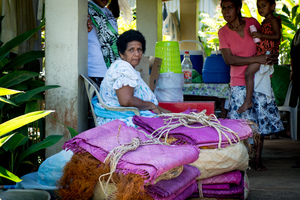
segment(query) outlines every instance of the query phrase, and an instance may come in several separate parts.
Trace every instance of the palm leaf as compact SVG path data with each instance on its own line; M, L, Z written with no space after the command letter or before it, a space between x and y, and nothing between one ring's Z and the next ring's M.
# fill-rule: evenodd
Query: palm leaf
M49 110L47 111L38 111L29 113L15 118L0 124L0 136L1 136L12 131L25 125L29 123L37 120L43 117L44 117L54 111Z
M29 100L37 94L45 91L49 89L57 88L61 86L58 85L47 85L49 86L44 86L37 88L34 89L26 92L27 93L21 94L20 94L12 98L11 100L17 104L18 105L24 102Z
M14 106L19 106L17 105L13 102L5 98L1 97L0 96L0 101L4 102L5 103L10 104Z
M1 138L0 136L0 147L4 146L2 145L4 144L15 134L11 134L9 135Z
M21 179L9 171L4 168L0 166L0 176L15 182L18 182L23 181Z
M9 140L9 142L5 143L5 145L3 146L5 149L11 151L9 152L14 152L15 149L20 146L24 145L28 141L28 137L23 135L24 134L19 133L18 134L14 134ZM8 147L5 147L6 146Z
M17 94L18 93L22 93L22 91L21 91L10 89L0 87L0 96L9 95Z
M12 86L16 85L33 77L35 77L39 75L38 73L27 71L15 71L17 72L10 73L0 78L0 86L3 87L8 88Z
M8 53L15 47L19 45L24 42L24 41L28 39L40 29L45 25L45 21L44 19L36 29L34 29L30 30L22 34L21 34L9 41L0 48L0 61L5 58Z
M19 159L18 162L19 163L21 163L23 159L35 152L40 151L38 150L44 149L53 145L57 143L63 136L64 135L50 135L42 141L31 146L25 151L21 154Z
M71 135L71 138L76 137L74 136L78 135L78 132L74 129L70 127L66 126L69 131Z
M44 57L45 54L44 51L32 51L21 54L12 60L12 61L8 63L3 67L1 71L5 71L14 69L27 63L37 59L40 58Z

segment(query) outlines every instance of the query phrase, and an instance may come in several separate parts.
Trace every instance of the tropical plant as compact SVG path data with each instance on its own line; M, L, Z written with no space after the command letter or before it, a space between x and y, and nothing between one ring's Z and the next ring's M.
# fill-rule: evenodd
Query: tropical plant
M61 139L64 135L52 135L44 139L39 131L38 120L54 111L39 111L39 101L44 100L44 91L50 89L60 87L56 85L45 86L44 81L38 79L39 74L25 69L28 64L39 58L44 58L44 51L33 51L22 54L12 58L9 55L10 51L15 47L22 43L29 38L45 25L44 20L37 28L26 32L14 38L0 47L0 153L1 157L0 162L0 178L4 176L4 180L0 179L0 182L5 183L6 179L19 183L20 179L14 174L21 174L32 171L26 171L18 172L22 165L22 169L27 168L22 164L30 165L35 165L32 160L37 160L37 153L41 150L51 146ZM35 137L29 135L28 130L34 127ZM74 129L67 127L70 130L72 137L78 133ZM25 92L20 92L21 89ZM26 67L19 67L24 65Z
M54 111L35 111L37 112L32 112L10 120L4 123L0 124L0 147L2 147L8 151L10 151L12 156L11 160L15 160L13 152L20 146L25 144L28 139L28 135L27 137L22 134L14 132L13 131L29 123L37 120L49 114ZM31 146L23 152L21 154L16 162L11 162L11 168L14 169L15 167L18 168L21 162L29 155L39 150L53 145L63 137L62 135L57 135L53 136L50 136L41 142ZM10 171L1 166L0 167L0 176L12 181L20 183L21 179ZM20 93L20 91L5 89L7 88L0 88L0 96L6 95L10 95ZM1 101L5 102L12 105L17 105L9 100L1 96ZM16 164L16 166L13 165Z

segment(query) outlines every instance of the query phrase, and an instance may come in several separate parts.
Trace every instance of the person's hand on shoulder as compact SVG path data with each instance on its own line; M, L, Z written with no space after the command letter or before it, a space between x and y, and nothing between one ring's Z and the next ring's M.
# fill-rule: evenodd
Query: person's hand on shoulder
M88 33L89 32L93 29L92 24L92 22L90 18L90 15L88 15L87 26Z

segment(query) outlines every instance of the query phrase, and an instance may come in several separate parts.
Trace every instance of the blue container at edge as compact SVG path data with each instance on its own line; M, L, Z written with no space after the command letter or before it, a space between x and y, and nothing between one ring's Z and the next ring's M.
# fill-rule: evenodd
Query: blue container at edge
M204 83L229 83L230 81L230 66L226 64L220 52L219 51L217 52L212 52L212 54L208 57L205 60L202 72L203 80Z
M185 51L189 51L190 57L190 59L193 65L193 69L195 69L198 73L202 75L203 63L203 56L201 51L189 50L181 50L180 53L181 62L183 61L184 53Z

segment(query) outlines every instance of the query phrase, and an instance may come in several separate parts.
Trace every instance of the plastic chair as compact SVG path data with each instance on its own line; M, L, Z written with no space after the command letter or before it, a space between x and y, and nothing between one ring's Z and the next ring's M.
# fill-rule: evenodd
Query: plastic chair
M281 111L291 112L290 113L290 124L291 136L292 140L297 140L297 114L299 103L299 99L297 100L297 104L295 108L289 106L292 89L292 82L290 82L286 96L284 103L282 106L278 106L278 110Z
M91 109L95 125L97 125L97 117L94 111L94 108L92 104L92 100L95 94L97 95L99 102L102 106L108 110L115 111L131 111L135 113L135 115L140 116L140 113L138 108L134 107L126 107L110 106L105 103L102 99L99 93L99 86L91 79L87 76L83 74L80 75L83 77L87 94Z

